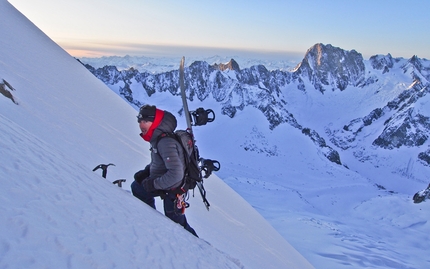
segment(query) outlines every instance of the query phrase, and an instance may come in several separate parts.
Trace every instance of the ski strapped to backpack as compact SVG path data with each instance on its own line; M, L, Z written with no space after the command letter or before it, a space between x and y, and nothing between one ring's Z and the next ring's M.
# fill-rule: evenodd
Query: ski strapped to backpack
M186 131L176 131L175 134L176 138L182 138L177 140L183 145L186 162L185 176L183 182L183 191L193 189L197 186L201 195L204 204L208 211L210 205L206 197L206 191L203 185L203 177L204 178L208 178L213 171L218 171L220 168L220 162L212 160L200 158L198 149L196 145L192 127L195 126L202 126L209 122L213 122L215 118L215 113L210 109L199 108L194 111L190 111L189 109L186 95L184 67L185 57L182 57L179 68L179 83L183 107L184 115L186 119L187 127ZM202 171L206 173L202 177Z

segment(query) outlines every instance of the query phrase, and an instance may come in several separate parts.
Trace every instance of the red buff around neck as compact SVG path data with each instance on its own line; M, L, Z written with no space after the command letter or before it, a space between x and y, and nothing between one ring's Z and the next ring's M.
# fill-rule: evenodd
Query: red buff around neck
M145 141L149 142L151 139L154 131L160 124L164 116L164 111L157 109L156 108L155 118L151 126L146 134L144 135L141 134L141 136Z

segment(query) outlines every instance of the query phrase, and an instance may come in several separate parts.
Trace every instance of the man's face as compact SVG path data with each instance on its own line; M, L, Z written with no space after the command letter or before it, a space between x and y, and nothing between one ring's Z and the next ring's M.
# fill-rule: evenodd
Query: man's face
M145 135L147 133L153 122L149 121L140 120L139 123L139 127L143 135Z

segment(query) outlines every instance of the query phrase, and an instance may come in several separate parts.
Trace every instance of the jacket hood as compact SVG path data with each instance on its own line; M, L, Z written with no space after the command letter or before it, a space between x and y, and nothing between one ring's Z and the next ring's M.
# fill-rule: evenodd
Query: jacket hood
M159 135L166 132L174 132L177 126L177 121L175 116L169 112L168 111L164 111L164 115L159 125L155 129L151 138L150 141L152 143L156 141Z

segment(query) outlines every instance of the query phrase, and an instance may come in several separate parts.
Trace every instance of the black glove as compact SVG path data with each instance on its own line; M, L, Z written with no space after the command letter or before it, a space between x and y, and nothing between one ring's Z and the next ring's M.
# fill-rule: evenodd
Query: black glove
M142 181L142 185L147 192L155 192L156 190L154 186L154 179L150 178L146 178L146 179Z
M134 178L137 183L141 184L144 179L148 178L150 174L149 170L149 166L150 165L146 166L144 170L141 170L135 173Z

